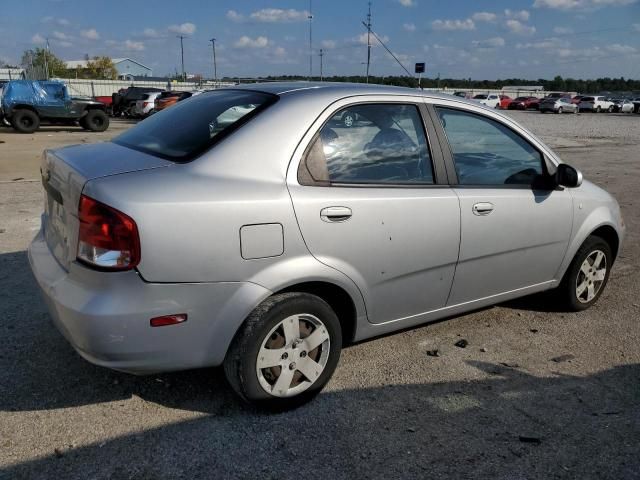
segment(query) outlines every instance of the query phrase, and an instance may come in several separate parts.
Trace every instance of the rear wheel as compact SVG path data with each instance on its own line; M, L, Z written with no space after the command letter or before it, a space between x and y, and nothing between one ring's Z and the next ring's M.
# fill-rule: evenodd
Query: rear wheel
M109 119L107 115L104 111L100 110L90 110L85 117L80 120L80 125L85 129L97 132L103 132L108 128L109 124Z
M597 301L603 290L608 280L610 271L613 261L613 256L609 244L601 238L596 236L590 236L585 241L576 254L564 277L559 289L560 299L569 310L578 311L587 309Z
M614 111L614 107L613 106L609 106L607 110L610 114L611 113Z
M558 113L561 114L563 113L563 107L559 107L558 109Z
M31 133L35 132L38 128L40 124L40 120L38 115L31 110L22 109L14 112L14 113L11 119L11 124L15 130L21 133Z
M225 374L232 388L245 400L259 407L280 411L295 408L313 399L330 379L339 361L342 341L339 320L328 304L318 297L304 293L286 293L276 295L266 300L253 311L235 337L224 361Z
M602 109L601 106L597 106L596 109L596 113L601 113Z

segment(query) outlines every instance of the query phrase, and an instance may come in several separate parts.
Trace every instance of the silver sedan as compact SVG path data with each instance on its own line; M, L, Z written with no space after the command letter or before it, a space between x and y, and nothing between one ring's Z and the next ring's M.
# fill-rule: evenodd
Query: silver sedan
M572 103L571 98L567 97L568 98L546 98L541 101L539 105L539 110L541 113L545 113L549 111L561 114L564 113L579 113L579 108L577 104Z
M593 184L508 116L464 99L401 88L347 84L285 83L239 87L207 92L151 117L109 142L45 151L41 168L46 195L42 227L29 249L30 263L56 326L82 356L95 364L137 374L222 365L233 389L244 399L267 409L289 409L309 400L330 380L344 345L553 288L567 309L582 310L594 304L604 289L626 229L616 199ZM344 111L354 120L345 125Z

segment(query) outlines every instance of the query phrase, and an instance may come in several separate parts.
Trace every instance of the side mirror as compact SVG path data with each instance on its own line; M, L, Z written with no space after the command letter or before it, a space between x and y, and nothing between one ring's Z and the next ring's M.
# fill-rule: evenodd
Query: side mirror
M557 170L555 175L557 184L569 188L573 188L578 187L582 184L583 178L582 173L578 170L571 166L567 164L562 163L557 166Z

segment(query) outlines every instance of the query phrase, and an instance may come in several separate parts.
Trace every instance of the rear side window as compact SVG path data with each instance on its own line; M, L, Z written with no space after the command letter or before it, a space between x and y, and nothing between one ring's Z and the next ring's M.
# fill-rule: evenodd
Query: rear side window
M112 140L118 144L178 162L188 161L211 146L221 138L234 130L277 100L278 96L266 93L238 90L222 90L200 94L188 102L181 102L150 117Z
M532 185L535 179L543 174L542 154L524 139L507 127L498 122L483 116L458 110L439 107L437 109L453 155L459 185Z
M432 163L420 114L415 105L388 104L367 104L351 106L335 113L320 131L308 149L298 168L298 181L304 185L355 184L433 184Z

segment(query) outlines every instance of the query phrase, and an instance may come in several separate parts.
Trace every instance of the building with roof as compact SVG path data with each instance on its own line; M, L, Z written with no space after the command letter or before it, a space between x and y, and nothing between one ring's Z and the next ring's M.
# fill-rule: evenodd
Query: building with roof
M152 69L135 60L128 58L111 58L112 61L118 73L118 78L128 80L133 79L133 77L150 77L154 75ZM67 68L71 70L81 70L86 68L88 60L73 60L65 62Z

